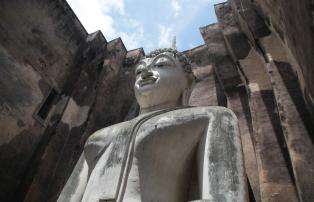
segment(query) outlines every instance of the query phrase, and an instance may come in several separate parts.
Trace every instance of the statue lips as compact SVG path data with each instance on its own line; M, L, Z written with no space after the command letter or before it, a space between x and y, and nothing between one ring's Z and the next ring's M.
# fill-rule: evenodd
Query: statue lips
M156 83L156 82L158 78L155 76L150 76L144 79L141 79L139 82L139 86L141 87L152 84Z

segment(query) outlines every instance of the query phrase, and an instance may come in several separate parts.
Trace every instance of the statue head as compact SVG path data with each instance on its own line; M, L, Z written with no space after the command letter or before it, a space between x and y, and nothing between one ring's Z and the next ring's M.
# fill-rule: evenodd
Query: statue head
M191 67L190 63L186 56L174 49L168 48L170 49L159 49L151 53L140 60L136 67L136 80L134 88L136 98L141 108L142 112L178 106L187 105L191 89L190 87L194 80L194 76Z

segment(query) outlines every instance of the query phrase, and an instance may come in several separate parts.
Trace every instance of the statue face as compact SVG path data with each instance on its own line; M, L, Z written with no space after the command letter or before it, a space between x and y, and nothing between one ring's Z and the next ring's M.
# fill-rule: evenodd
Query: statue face
M188 83L187 78L178 60L169 52L165 52L160 54L155 57L149 58L144 59L139 62L136 68L136 80L134 89L137 100L141 108L146 108L164 104L175 103L181 103L181 97L184 90L188 87Z

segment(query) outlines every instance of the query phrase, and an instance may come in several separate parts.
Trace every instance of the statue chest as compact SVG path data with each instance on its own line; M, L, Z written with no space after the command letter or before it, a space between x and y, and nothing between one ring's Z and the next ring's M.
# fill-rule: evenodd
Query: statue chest
M206 131L210 125L210 117L206 115L167 113L158 116L154 116L146 120L139 124L139 121L135 122L124 127L115 128L115 126L110 127L100 133L98 138L89 142L85 149L85 156L89 159L90 175L87 186L88 190L92 190L90 194L85 193L83 198L84 200L86 195L86 201L94 201L89 197L95 197L105 199L116 198L123 195L123 200L130 201L141 201L140 197L145 197L146 193L157 193L159 192L143 191L145 189L160 189L169 202L169 196L172 201L180 201L180 198L185 196L184 192L188 189L192 166L196 167L195 162L195 158L198 144ZM119 193L122 189L124 193ZM165 194L168 190L169 194ZM146 197L151 199L151 196Z
M154 198L163 201L184 201L187 197L188 190L192 180L192 170L197 168L197 151L200 140L203 138L209 125L209 119L202 117L196 118L180 117L172 119L165 116L147 121L138 132L135 140L130 163L130 172L128 173L124 197L124 201L148 201ZM162 196L158 193L163 193Z
M85 202L108 201L125 201L129 202L150 201L168 201L175 202L190 201L196 199L217 199L217 201L245 201L245 176L243 170L242 152L236 117L228 110L221 108L202 107L163 111L146 114L130 121L114 125L98 131L89 138L80 161L67 184L76 183L76 187L70 186L64 189L66 194L70 191L78 194L70 195L74 199L78 198ZM63 197L68 196L64 193Z

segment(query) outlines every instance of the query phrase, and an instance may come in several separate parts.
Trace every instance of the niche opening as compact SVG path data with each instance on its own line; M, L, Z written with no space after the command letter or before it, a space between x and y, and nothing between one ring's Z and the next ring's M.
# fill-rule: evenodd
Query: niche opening
M55 100L58 94L58 92L54 89L52 88L49 93L45 98L40 107L35 114L36 119L40 121L43 125L46 120L51 110Z

